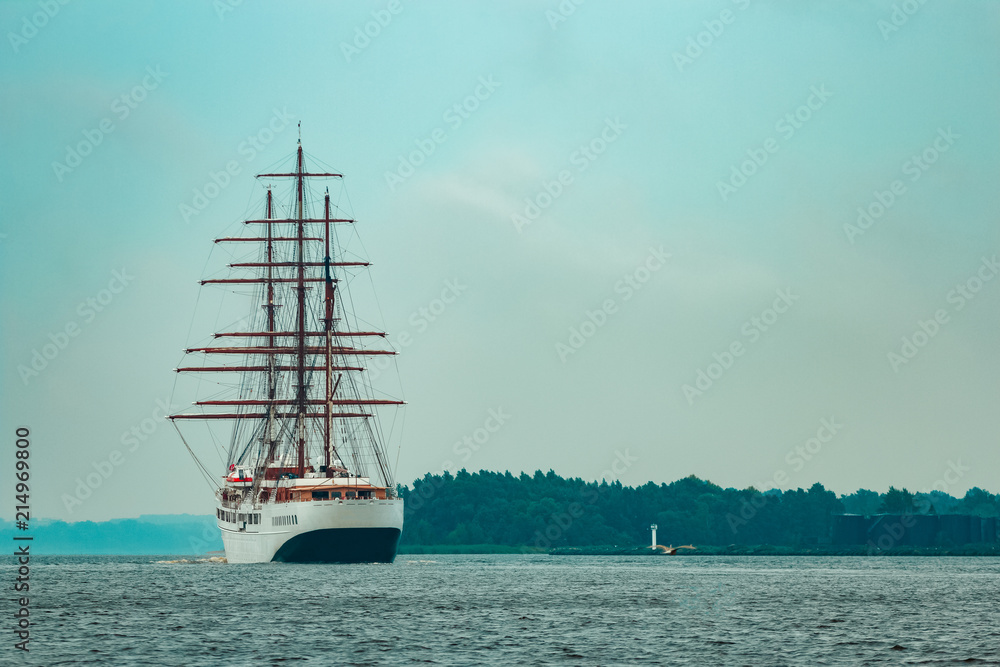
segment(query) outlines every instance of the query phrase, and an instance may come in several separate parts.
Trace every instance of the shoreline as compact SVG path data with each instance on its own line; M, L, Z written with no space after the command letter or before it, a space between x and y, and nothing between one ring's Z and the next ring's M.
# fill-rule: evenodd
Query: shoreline
M536 554L558 556L655 556L664 557L731 556L804 556L827 557L831 556L920 557L1000 557L1000 545L987 544L956 546L924 547L901 546L888 549L870 549L865 545L806 547L760 545L696 546L696 550L680 550L674 556L652 552L649 547L625 548L614 546L584 547L569 547L553 549L486 544L482 545L406 545L399 548L398 555L477 555Z

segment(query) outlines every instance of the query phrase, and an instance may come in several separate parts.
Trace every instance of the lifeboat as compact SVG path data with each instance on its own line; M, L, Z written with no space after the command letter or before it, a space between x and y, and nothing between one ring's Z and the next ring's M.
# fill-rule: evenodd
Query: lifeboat
M238 468L231 464L229 474L225 477L226 482L237 484L248 484L253 482L252 476L246 469Z

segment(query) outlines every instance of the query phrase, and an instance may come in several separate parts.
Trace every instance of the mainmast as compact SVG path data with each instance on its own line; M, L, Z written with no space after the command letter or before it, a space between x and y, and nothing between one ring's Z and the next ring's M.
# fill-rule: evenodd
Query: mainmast
M330 215L330 198L328 188L324 196L325 246L324 268L325 288L325 308L324 327L326 335L326 349L325 353L326 367L326 416L324 450L324 461L327 477L331 477L333 473L331 469L333 458L333 420L332 416L333 408L333 396L336 390L332 377L332 354L334 299L334 283L331 270ZM338 376L337 386L339 386L340 376Z
M305 235L304 212L304 183L303 154L300 138L297 149L296 176L296 200L298 237L297 250L298 306L297 353L298 364L297 373L298 392L297 396L298 410L296 429L298 440L297 460L298 478L305 477L305 423L307 407L307 389L305 380L306 356L306 322L304 249Z

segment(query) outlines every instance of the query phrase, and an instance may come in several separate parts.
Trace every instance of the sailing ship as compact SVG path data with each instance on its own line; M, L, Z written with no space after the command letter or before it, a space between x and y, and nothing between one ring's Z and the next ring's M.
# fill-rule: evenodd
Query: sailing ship
M306 168L300 132L293 170L256 175L266 183L281 182L292 186L282 207L268 184L261 218L243 220L244 235L217 239L215 243L252 250L228 265L227 277L202 280L201 284L241 290L250 298L250 316L234 331L215 332L211 345L186 349L186 355L200 355L202 363L177 367L178 374L215 375L218 384L234 387L235 396L196 401L191 409L169 416L175 427L196 419L210 425L231 421L224 476L210 474L179 427L178 432L206 476L215 483L216 513L228 563L283 562L393 562L403 524L403 500L398 497L387 455L387 439L379 413L404 403L377 393L365 368L366 359L394 354L383 332L367 330L355 314L349 290L350 280L370 264L346 252L338 241L337 227L356 223L332 205L328 187L323 197L322 216L313 212L312 183L324 179L343 179L342 174Z

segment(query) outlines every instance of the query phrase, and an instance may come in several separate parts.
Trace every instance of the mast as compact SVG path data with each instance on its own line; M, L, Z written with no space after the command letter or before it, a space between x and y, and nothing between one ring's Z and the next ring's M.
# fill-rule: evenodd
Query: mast
M248 462L249 439L261 443L251 456L259 465L252 494L257 496L269 474L297 473L301 479L307 474L307 457L326 464L327 478L346 471L346 466L333 464L342 458L338 450L355 459L352 471L357 477L369 463L358 457L357 445L363 438L368 444L364 450L385 480L390 484L383 448L372 428L378 406L402 405L404 401L375 398L371 393L358 393L355 382L366 372L364 359L379 355L396 355L396 350L358 346L353 337L386 338L385 332L367 330L349 318L346 328L337 325L337 289L340 284L334 274L335 267L368 268L368 261L333 261L348 259L336 245L331 224L354 224L354 218L335 216L328 188L325 194L323 214L311 218L305 204L307 178L343 178L337 173L307 173L300 136L295 157L295 168L287 173L257 174L257 178L294 178L293 211L275 203L272 188L267 186L264 215L243 224L262 225L246 236L215 239L217 243L245 242L262 244L264 252L252 261L238 261L228 265L233 269L252 269L252 273L198 281L203 285L232 286L261 285L257 296L266 312L266 322L257 331L253 325L215 333L216 345L189 348L184 352L243 358L235 363L210 362L200 366L185 365L175 371L187 373L240 373L245 377L236 400L218 399L195 401L198 412L169 415L170 420L231 420L236 422L230 462ZM295 292L296 308L295 316L276 319L286 286ZM334 419L346 419L360 427L347 430L340 447ZM322 298L316 289L310 302L306 291L317 282L325 283ZM326 373L324 384L313 388L309 385L314 373ZM346 375L351 391L337 392ZM205 412L215 406L232 408L228 411ZM318 261L319 242L323 242L323 259ZM280 471L267 470L281 459ZM307 262L306 249L313 256Z
M307 392L305 380L306 354L306 322L304 248L305 235L304 212L304 182L303 153L300 134L297 150L296 175L296 204L298 239L297 245L298 311L298 323L297 336L298 340L297 369L298 392L297 399L298 406L297 427L298 440L297 463L297 472L299 479L305 476L305 423L307 407Z
M325 311L324 324L326 335L326 348L325 353L326 369L326 415L324 451L324 461L327 478L332 476L331 466L332 460L332 441L333 421L331 415L334 389L332 378L332 350L333 290L333 282L331 274L330 225L330 197L328 187L324 196L325 241Z
M267 312L268 334L269 347L274 347L276 343L273 334L275 330L275 314L273 265L273 232L271 220L273 219L273 193L269 186L267 191L266 208L266 225L267 243L266 247L267 269L267 301L265 307ZM262 468L264 471L274 458L277 442L274 436L275 418L275 409L273 403L276 397L277 371L276 373L277 355L267 357L267 376L268 398L273 402L268 411L268 415L265 431L266 456Z

